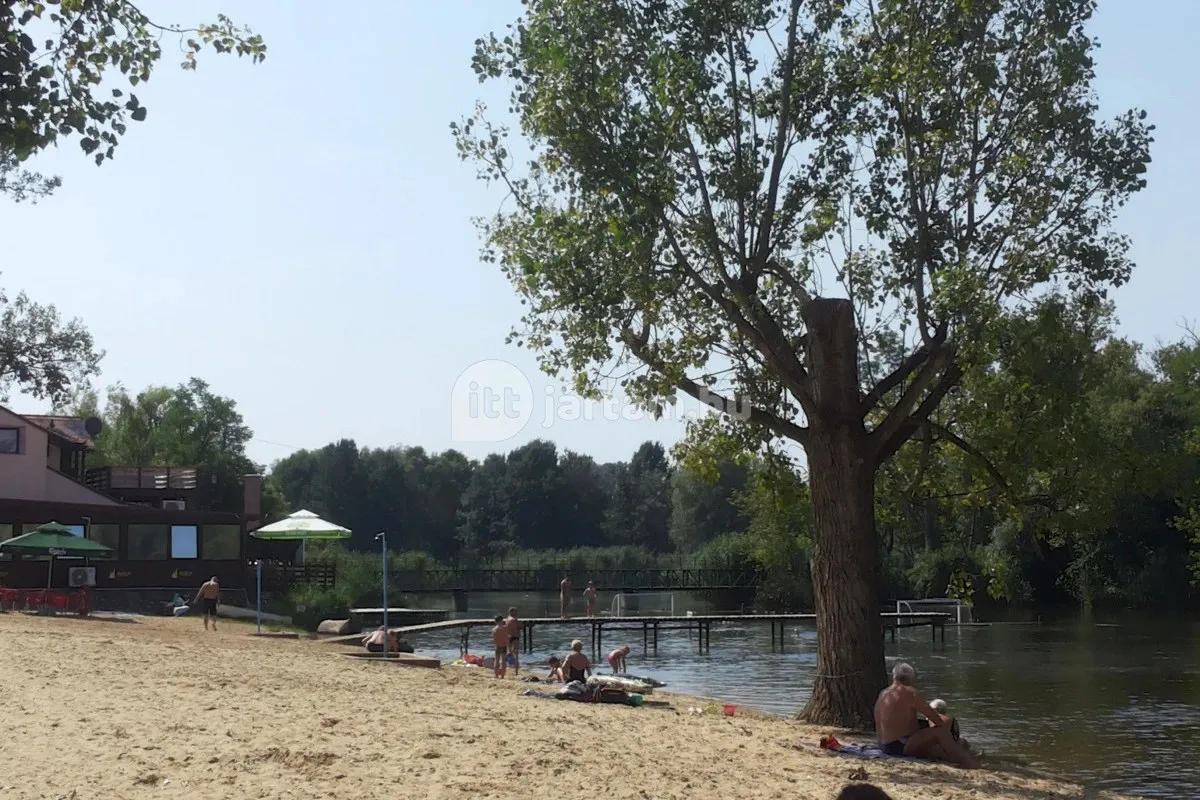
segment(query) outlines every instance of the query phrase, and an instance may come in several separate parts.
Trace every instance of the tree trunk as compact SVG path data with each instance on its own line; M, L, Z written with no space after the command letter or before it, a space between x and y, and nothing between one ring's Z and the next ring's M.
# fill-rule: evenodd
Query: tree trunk
M852 308L848 300L824 298L811 301L805 309L809 346L809 366L816 409L809 419L809 440L806 448L815 521L812 573L817 621L817 672L810 701L801 716L810 723L869 730L873 728L873 705L885 682L883 639L880 612L882 573L874 512L874 486L875 470L858 404L857 336Z
M939 523L939 506L936 498L931 496L926 498L922 501L921 520L925 546L926 551L934 551L940 548L941 542Z

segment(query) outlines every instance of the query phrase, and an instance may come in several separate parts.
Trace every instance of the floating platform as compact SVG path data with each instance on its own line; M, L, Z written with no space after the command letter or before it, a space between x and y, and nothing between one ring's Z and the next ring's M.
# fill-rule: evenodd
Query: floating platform
M343 653L343 657L355 659L360 661L379 662L405 666L440 669L441 663L439 659L431 657L405 653L392 653L386 654L378 653L360 652L358 653Z

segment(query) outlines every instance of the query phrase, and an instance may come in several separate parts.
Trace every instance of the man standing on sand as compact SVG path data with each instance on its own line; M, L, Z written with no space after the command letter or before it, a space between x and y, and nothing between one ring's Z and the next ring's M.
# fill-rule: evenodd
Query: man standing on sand
M936 712L915 688L915 670L908 664L902 663L893 667L893 683L881 692L876 702L874 714L878 741L887 755L934 759L944 761L968 768L980 768L980 763L956 742L942 716ZM920 728L917 718L919 712L930 721L930 728Z
M519 661L522 624L517 617L517 607L510 607L508 610L508 616L504 621L509 636L508 643L508 654L512 659L514 676L519 676Z
M583 593L586 602L587 614L589 618L596 616L597 592L594 581L589 581Z
M216 631L216 623L220 589L217 577L213 576L200 587L193 605L200 605L204 620L205 629L209 630L209 620L212 619L212 630Z
M569 575L564 577L560 583L561 618L566 619L569 615L572 596L572 584Z

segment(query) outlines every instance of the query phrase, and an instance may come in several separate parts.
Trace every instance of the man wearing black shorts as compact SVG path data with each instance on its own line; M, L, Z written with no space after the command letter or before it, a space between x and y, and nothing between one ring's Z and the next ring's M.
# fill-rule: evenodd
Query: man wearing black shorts
M200 606L204 619L204 626L208 631L210 618L212 622L212 630L216 631L216 623L220 589L218 579L214 576L201 586L196 597L195 605Z

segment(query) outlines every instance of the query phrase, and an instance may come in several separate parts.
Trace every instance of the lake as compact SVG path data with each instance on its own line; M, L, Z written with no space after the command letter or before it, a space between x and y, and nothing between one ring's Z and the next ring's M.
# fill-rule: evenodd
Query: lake
M886 646L889 667L899 659L917 668L919 688L929 697L946 699L951 713L960 719L963 735L987 754L1016 758L1032 766L1100 788L1152 797L1179 798L1200 796L1200 656L1200 624L1193 620L1130 616L1085 618L1067 617L1054 621L947 627L945 643L931 644L928 629L900 631L897 641ZM685 632L661 632L658 652L643 653L640 633L606 633L604 650L630 644L629 670L668 682L668 691L714 698L786 716L794 715L806 702L816 663L816 636L812 625L789 626L785 653L772 652L769 623L734 622L712 626L710 653L699 655L694 637ZM556 600L549 595L471 594L466 617L489 617L515 604L524 616L543 616ZM584 624L536 629L534 654L522 659L542 673L549 654L563 655L573 637L589 642L589 628ZM458 633L450 632L410 637L417 650L451 661L458 657ZM676 613L713 611L702 600L676 595ZM480 629L471 639L474 652L489 655L488 635ZM429 598L426 606L446 605L449 599Z

